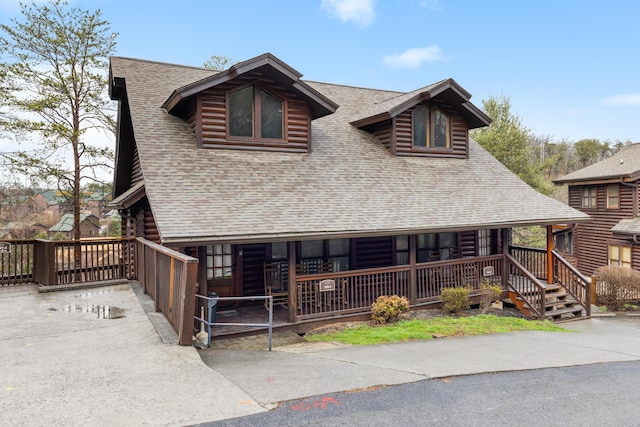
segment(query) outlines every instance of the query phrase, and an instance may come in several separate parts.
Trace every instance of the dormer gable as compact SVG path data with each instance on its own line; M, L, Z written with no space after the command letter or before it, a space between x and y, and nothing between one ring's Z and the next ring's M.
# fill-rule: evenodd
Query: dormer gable
M373 105L349 123L374 134L389 150L394 155L451 157L468 158L468 130L489 125L491 121L489 117L470 102L471 95L452 79L447 79L408 93L402 94Z
M216 148L305 152L310 151L311 137L311 121L334 112L339 106L301 80L301 74L271 54L267 53L237 64L226 70L176 89L162 106L168 113L186 120L194 131L198 145L202 147Z

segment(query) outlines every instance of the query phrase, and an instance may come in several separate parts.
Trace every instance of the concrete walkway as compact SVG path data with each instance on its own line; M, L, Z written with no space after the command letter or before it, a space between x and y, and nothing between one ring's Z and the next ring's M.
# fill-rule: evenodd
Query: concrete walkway
M348 390L403 383L433 378L493 372L547 368L610 362L640 360L640 318L617 317L613 318L596 318L561 324L571 333L532 331L465 337L459 337L360 347L320 343L288 344L274 347L274 351L259 350L215 349L200 351L205 363L237 385L256 400L267 407L275 402Z
M0 426L60 426L81 425L104 426L125 425L180 426L246 415L265 410L257 402L222 375L206 366L194 348L163 344L130 285L121 285L92 289L39 294L35 285L0 289L0 418Z
M136 296L137 284L40 294L34 285L0 290L0 425L170 425L188 425L247 415L266 410L285 400L442 377L489 372L532 369L618 361L640 360L640 318L591 319L562 325L575 332L555 333L534 331L360 347L353 347L327 343L304 343L296 336L276 334L274 351L267 352L266 336L251 339L260 350L234 349L231 343L206 351L164 343L176 341L163 316L153 312L153 305L145 294Z

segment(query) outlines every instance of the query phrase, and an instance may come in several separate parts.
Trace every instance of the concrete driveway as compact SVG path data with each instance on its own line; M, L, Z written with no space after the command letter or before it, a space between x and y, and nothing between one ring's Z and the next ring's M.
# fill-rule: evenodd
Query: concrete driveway
M39 294L35 285L0 289L0 426L101 425L105 426L126 425L180 426L246 415L265 410L257 402L222 375L206 366L194 348L163 344L130 285L122 285L82 290Z

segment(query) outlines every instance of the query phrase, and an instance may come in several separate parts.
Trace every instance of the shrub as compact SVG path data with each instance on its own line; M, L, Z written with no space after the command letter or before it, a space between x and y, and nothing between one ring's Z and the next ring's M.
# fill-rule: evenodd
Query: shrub
M445 311L449 313L458 313L470 308L470 288L466 287L459 287L455 288L446 288L442 289L440 297L442 302L442 306Z
M486 313L493 303L498 300L502 294L502 288L496 285L493 285L486 279L481 282L479 287L480 293L480 309L482 314Z
M625 302L636 299L639 291L640 293L640 272L627 267L613 266L600 267L595 273L596 287L596 304L601 305L605 305L608 309L617 310L621 308Z
M406 312L410 306L407 298L394 295L389 296L379 296L373 304L372 307L372 322L378 324L383 324L397 321L401 313Z

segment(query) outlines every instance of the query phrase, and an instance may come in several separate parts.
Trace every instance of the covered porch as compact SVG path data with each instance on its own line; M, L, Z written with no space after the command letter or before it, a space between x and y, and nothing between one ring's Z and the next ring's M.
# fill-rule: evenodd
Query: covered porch
M377 296L394 294L407 297L413 310L440 303L442 289L454 287L470 287L472 298L479 296L483 284L499 285L503 290L503 296L532 318L562 319L589 316L589 281L553 250L552 238L548 239L546 250L510 246L510 228L499 229L347 239L279 242L245 245L211 245L195 250L200 254L199 295L232 296L271 295L274 302L274 327L289 327L314 322L341 320L357 316L367 317ZM247 319L266 317L262 301L253 303L218 306L218 322L225 323L225 316L237 324L243 316ZM247 328L216 326L213 336L245 332ZM383 259L389 265L378 265Z

